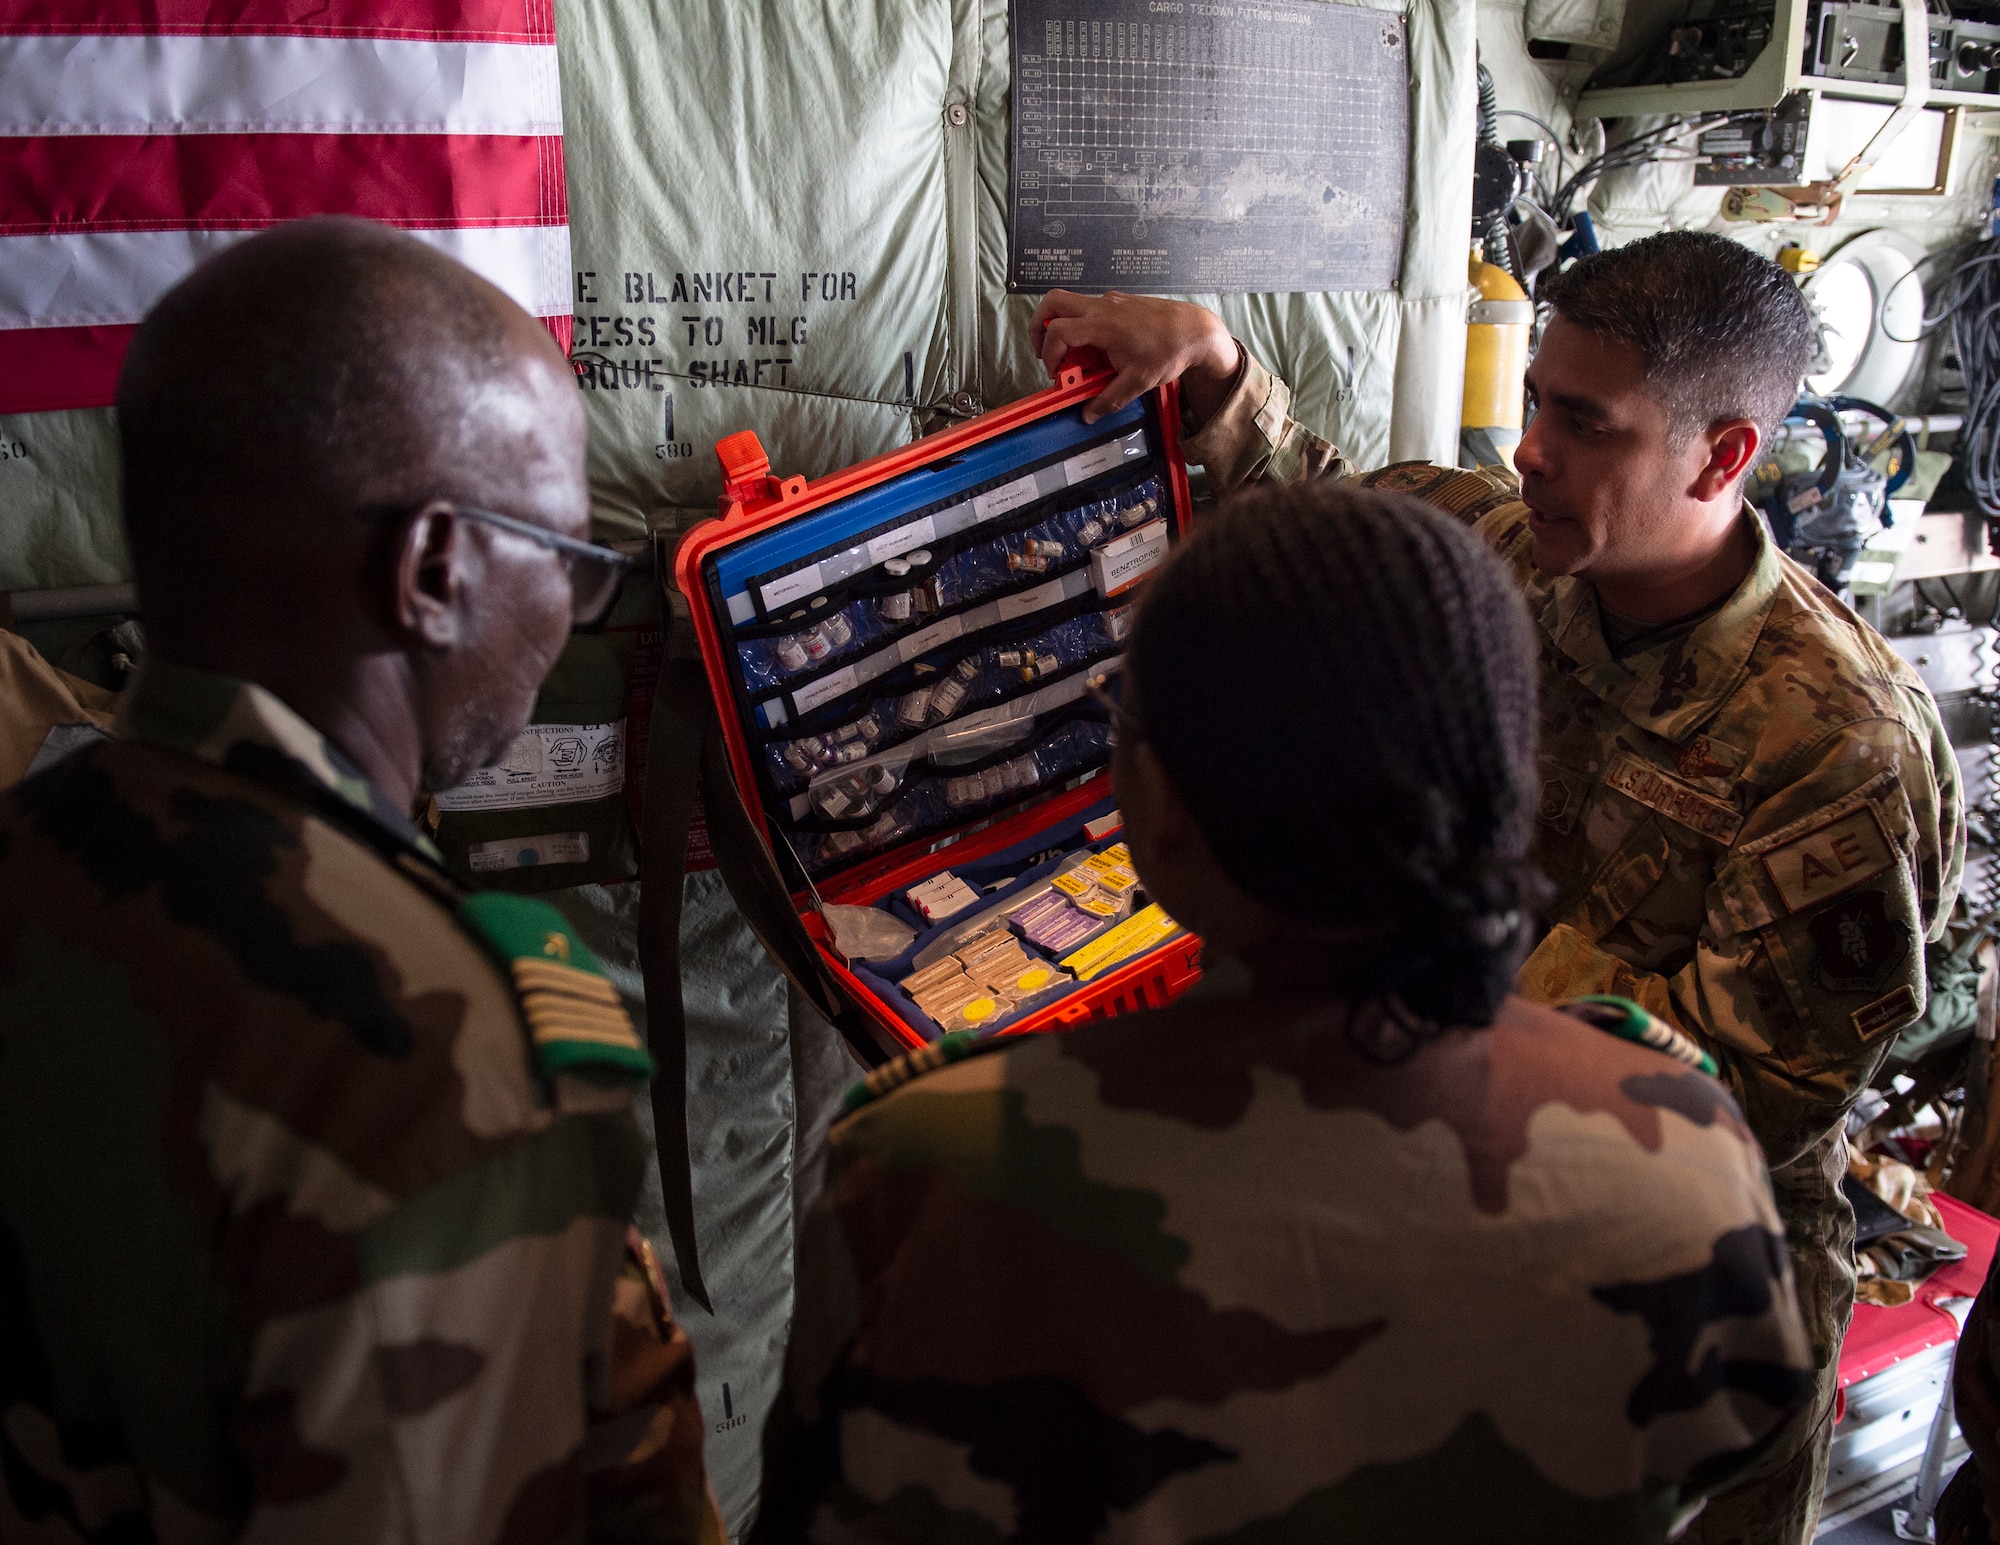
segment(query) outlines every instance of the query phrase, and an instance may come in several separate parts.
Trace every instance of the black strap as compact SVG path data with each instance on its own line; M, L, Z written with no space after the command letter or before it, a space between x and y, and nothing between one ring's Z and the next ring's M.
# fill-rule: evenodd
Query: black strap
M648 737L642 840L642 886L637 945L646 991L649 1048L657 1068L651 1091L657 1159L665 1218L685 1291L710 1312L714 1310L700 1267L695 1226L687 1112L687 1035L682 983L681 936L687 843L703 749L712 713L699 657L675 648L681 629L677 617L667 623L668 639L653 699ZM663 596L663 610L676 598Z
M687 1117L687 1035L681 971L681 933L687 842L697 786L701 788L712 850L726 886L753 934L806 1002L833 1024L866 1067L878 1066L896 1051L840 993L798 915L772 853L754 826L732 772L684 600L670 593L664 600L673 610L648 734L642 851L643 873L638 945L646 989L649 1046L658 1070L651 1091L664 1212L684 1288L708 1311L714 1308L700 1267Z

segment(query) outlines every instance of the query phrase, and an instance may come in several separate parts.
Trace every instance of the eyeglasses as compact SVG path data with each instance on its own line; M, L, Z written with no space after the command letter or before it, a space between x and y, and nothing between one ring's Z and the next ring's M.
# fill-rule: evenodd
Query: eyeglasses
M635 565L633 559L612 549L563 535L535 524L474 507L450 505L453 515L483 523L535 542L555 552L564 562L571 582L573 627L587 630L602 623L616 599L625 574Z
M573 629L589 630L602 624L616 600L625 574L635 566L635 559L613 549L566 536L539 525L480 508L447 503L444 507L457 517L489 525L538 544L556 553L564 562L571 585ZM363 509L364 518L400 518L413 512L408 506Z
M1122 691L1123 673L1100 672L1088 678L1085 684L1086 693L1107 713L1115 740L1128 740L1135 743L1144 739L1143 728L1135 713L1125 708L1114 693L1114 688Z

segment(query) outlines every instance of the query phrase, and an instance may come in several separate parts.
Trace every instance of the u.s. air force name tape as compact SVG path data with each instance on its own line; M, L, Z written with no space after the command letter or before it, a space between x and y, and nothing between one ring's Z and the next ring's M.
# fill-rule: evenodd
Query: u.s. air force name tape
M575 1070L609 1070L650 1078L655 1067L598 960L553 907L532 897L490 891L466 897L458 905L459 918L507 970L530 1034L538 1066L546 1075Z

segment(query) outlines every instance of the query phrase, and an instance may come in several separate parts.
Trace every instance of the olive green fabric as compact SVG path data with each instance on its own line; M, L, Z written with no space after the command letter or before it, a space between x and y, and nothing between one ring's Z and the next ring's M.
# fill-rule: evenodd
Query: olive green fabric
M1010 79L1006 0L830 0L822 6L743 6L716 0L565 1L557 7L578 357L590 416L592 480L601 530L614 535L694 522L712 512L720 484L712 444L737 429L756 428L778 468L815 476L899 445L942 418L1008 401L1045 383L1025 336L1036 298L1005 293L1005 207ZM1218 307L1245 343L1292 385L1298 410L1364 463L1453 454L1462 356L1474 41L1472 0L1418 0L1408 8L1412 73L1409 214L1399 291L1197 298ZM0 591L105 582L129 577L117 516L115 415L101 409L0 418L0 440L25 452L0 464Z

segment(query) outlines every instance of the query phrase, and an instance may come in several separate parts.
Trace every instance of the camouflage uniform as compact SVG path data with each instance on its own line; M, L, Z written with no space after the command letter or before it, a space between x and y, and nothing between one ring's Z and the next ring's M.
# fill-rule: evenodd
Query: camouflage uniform
M1953 1479L1937 1507L1935 1535L1940 1545L1992 1545L2000 1536L2000 1340L1995 1337L1994 1315L2000 1304L2000 1256L1996 1259L1967 1317L1957 1347L1952 1376L1956 1423L1971 1452Z
M1243 968L1226 960L1175 1007L1041 1036L998 1039L867 1104L833 1129L830 1185L806 1232L788 1384L770 1425L760 1540L1149 1541L1627 1542L1664 1540L1699 1491L1724 1479L1807 1393L1809 1353L1758 1148L1720 1084L1655 1052L1514 998L1489 1034L1451 1034L1395 1068L1366 1063L1347 1043L1337 1004L1257 993Z
M720 1540L703 1479L691 1356L627 1222L644 1157L630 1107L648 1058L589 954L543 902L461 895L411 826L319 735L263 689L155 662L130 691L121 737L77 752L0 799L0 1538L46 1541L405 1541Z
M1768 1158L1820 1371L1818 1401L1793 1436L1777 1446L1770 1480L1716 1501L1691 1537L1710 1542L1808 1540L1824 1484L1840 1344L1853 1303L1852 1211L1838 1188L1847 1163L1842 1120L1895 1039L1925 1006L1924 943L1942 935L1959 886L1965 836L1957 767L1931 695L1879 636L1774 547L1751 511L1759 549L1750 574L1710 617L1614 658L1588 582L1543 576L1532 566L1532 536L1511 475L1406 464L1366 476L1370 485L1418 494L1473 524L1514 568L1540 630L1542 651L1540 859L1557 888L1550 932L1522 969L1520 991L1545 1003L1602 991L1628 997L1693 1034L1715 1057ZM1215 418L1183 443L1218 486L1352 472L1335 449L1289 418L1287 389L1247 357L1238 385Z

